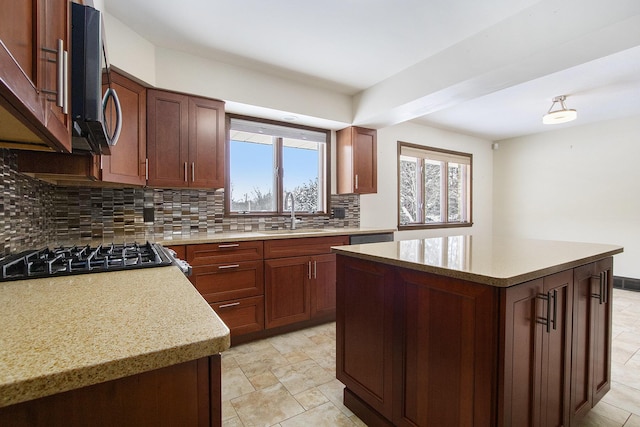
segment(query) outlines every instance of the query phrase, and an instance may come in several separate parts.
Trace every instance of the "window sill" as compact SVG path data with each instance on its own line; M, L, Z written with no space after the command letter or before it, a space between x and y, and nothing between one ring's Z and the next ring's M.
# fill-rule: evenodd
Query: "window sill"
M425 229L434 229L455 228L470 227L474 224L471 222L458 222L456 223L438 223L420 224L416 224L398 225L398 231L414 230Z

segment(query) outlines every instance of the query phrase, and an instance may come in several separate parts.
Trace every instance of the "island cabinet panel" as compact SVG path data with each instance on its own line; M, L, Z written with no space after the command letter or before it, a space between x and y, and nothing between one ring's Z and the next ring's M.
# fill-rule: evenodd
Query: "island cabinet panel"
M608 257L584 266L565 270L511 286L492 286L346 255L339 251L337 258L337 361L337 378L345 384L344 404L371 426L416 426L447 425L556 427L578 425L582 416L599 401L610 385L612 257Z
M409 270L398 269L394 285L398 298L396 309L400 323L394 334L395 344L394 379L397 386L393 422L399 426L463 426L490 426L495 414L494 408L495 396L492 378L495 373L495 361L497 357L497 342L494 332L498 323L495 304L497 292L495 288Z
M32 427L117 426L143 426L172 425L208 427L221 425L221 411L220 354L209 357L183 363L38 399L6 407L0 409L0 425L17 427L26 426Z
M612 275L613 261L611 257L600 261L576 268L574 276L573 327L572 367L571 415L572 419L580 418L594 406L610 388L611 378L610 374L611 370L610 350L611 346L611 317L612 309L610 297L612 289L613 273Z
M370 411L357 409L370 407L388 420L392 419L393 404L392 399L392 370L393 350L392 346L394 285L392 279L392 269L380 264L338 256L337 261L337 321L336 326L337 346L336 355L337 377L345 386L345 402L350 398L356 402L349 407L368 425L380 425L380 421Z
M503 393L499 410L499 425L538 426L560 426L569 425L569 407L570 383L573 271L569 270L516 286L503 289L504 313L504 342Z

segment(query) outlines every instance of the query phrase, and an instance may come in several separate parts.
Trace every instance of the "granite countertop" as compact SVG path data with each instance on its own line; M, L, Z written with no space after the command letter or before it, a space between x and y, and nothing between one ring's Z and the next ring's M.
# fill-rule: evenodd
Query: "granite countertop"
M5 282L0 283L0 397L0 407L107 381L212 355L228 349L230 345L229 330L176 266L163 267Z
M357 227L327 228L312 229L312 228L292 230L287 229L273 230L266 230L247 232L202 233L178 234L170 237L156 238L155 242L165 245L197 244L206 243L215 243L235 241L244 241L267 240L312 237L322 237L344 235L360 235L384 233L393 233L397 229L388 229Z
M383 263L499 287L506 287L572 268L623 252L623 247L614 245L525 239L486 236L462 235L455 236L333 247L335 253Z

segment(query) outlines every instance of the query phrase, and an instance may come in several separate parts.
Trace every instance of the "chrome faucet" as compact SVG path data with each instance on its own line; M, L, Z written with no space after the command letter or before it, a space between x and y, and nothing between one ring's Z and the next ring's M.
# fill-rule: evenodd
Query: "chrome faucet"
M291 224L290 229L295 231L296 227L295 208L294 196L292 192L290 192L286 195L285 200L285 208L286 210L287 202L290 198L291 220Z

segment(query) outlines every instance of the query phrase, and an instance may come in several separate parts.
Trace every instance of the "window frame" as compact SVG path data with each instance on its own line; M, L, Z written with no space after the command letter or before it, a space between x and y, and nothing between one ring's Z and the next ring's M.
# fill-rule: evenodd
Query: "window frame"
M284 210L283 187L284 189L283 175L284 171L282 167L278 167L277 172L275 191L276 203L277 211L243 212L231 211L231 175L230 160L231 128L231 120L236 119L268 124L323 133L326 135L325 144L325 170L318 173L319 185L321 184L320 179L324 179L325 190L324 194L326 211L317 211L312 213L296 211L294 215L303 217L326 216L331 210L331 130L267 119L249 116L227 113L225 119L226 124L225 149L225 182L224 213L225 217L264 217L283 216L290 215L290 212ZM282 138L275 146L276 151L275 155L277 164L282 166L283 162L283 149Z
M473 225L473 154L405 142L397 141L397 226L399 231L406 230L470 227ZM422 212L422 222L418 223L405 224L401 224L401 159L402 147L422 151L428 153L432 153L439 154L444 157L450 156L465 157L469 159L469 167L467 185L466 191L468 195L468 220L464 222L459 222L449 221L448 208L449 199L448 194L448 162L442 167L445 171L441 177L442 182L440 189L445 189L445 196L441 200L441 212L446 213L440 217L444 217L445 221L428 223L424 222L424 214L425 210L424 201L424 184L422 179L417 181L417 190L419 207Z

